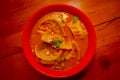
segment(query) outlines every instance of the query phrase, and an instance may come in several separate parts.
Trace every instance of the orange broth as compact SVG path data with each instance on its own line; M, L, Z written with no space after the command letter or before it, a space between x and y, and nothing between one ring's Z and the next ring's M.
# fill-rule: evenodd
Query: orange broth
M76 15L68 14L70 13L60 12L52 12L47 14L38 20L34 26L32 31L31 34L30 43L32 50L36 57L38 62L49 68L59 70L66 70L78 64L80 61L84 56L88 47L88 38L87 31L84 25Z

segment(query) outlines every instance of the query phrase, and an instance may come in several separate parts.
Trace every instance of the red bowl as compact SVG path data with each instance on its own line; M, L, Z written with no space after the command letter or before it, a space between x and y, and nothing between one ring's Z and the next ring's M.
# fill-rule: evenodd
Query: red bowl
M30 64L38 71L41 73L50 77L58 78L62 78L72 76L82 71L90 62L94 54L94 53L96 46L96 36L94 28L89 18L79 9L70 5L62 4L51 4L53 5L49 5L41 8L31 16L29 20L27 22L24 28L22 36L22 45L24 52L25 55ZM29 39L30 41L30 36L32 29L34 26L34 25L38 19L39 19L46 14L50 12L57 12L57 11L61 12L65 12L75 15L77 15L82 22L83 22L87 29L88 33L88 42L89 40L88 48L84 57L80 62L79 64L75 66L70 69L65 71L61 71L49 69L42 65L36 61L36 58L32 52L30 45Z

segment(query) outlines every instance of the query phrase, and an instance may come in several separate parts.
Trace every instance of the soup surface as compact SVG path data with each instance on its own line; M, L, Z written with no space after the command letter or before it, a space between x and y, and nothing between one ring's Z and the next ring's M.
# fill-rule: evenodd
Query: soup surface
M65 70L69 69L74 66L77 65L84 56L84 55L86 52L88 45L88 38L87 34L88 34L86 29L84 25L76 15L68 14L70 13L60 12L53 12L45 15L38 20L34 26L32 31L31 34L30 43L32 50L32 51L35 55L36 56L36 60L41 64L49 68L59 70Z

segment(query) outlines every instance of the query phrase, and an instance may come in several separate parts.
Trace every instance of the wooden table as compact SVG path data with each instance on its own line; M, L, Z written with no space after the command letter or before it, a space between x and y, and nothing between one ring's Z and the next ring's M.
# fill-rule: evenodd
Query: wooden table
M41 74L37 71L31 67L31 66L26 59L23 52L21 45L21 34L25 24L27 20L30 16L32 14L41 7L52 3L61 3L73 5L79 8L87 14L93 23L96 31L97 39L97 45L94 57L90 64L89 65L84 71L73 76L65 79L63 80L120 80L120 0L1 0L0 3L0 80L59 80L57 79L50 78Z

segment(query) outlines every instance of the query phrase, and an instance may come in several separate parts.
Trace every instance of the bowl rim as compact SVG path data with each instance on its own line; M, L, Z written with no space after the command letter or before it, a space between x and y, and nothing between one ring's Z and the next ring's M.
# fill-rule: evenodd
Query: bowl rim
M63 78L72 76L82 71L90 62L94 54L96 47L96 35L95 30L92 23L86 14L79 9L71 5L65 4L51 4L47 5L43 7L38 10L33 14L31 15L26 24L23 30L22 35L22 46L25 56L26 57L28 61L31 65L33 67L38 71L43 74L50 77L59 78ZM86 28L87 26L88 34L89 42L87 51L85 56L79 64L75 66L71 69L64 71L58 71L46 68L36 61L35 57L31 50L30 43L29 45L30 34L33 26L38 19L44 15L50 12L57 12L55 11L60 12L65 12L75 15L77 15L84 24Z

